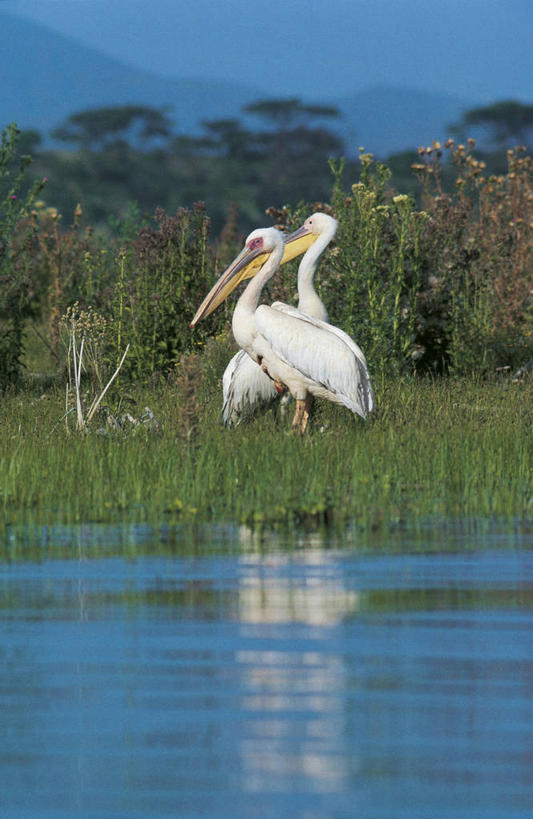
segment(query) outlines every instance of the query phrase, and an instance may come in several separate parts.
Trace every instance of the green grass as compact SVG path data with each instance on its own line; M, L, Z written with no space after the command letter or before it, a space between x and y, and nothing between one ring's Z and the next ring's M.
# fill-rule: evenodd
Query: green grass
M185 412L177 386L166 385L134 390L132 413L139 416L148 404L162 425L160 434L142 429L134 434L97 435L98 424L88 434L66 433L62 422L64 394L54 388L41 392L35 386L1 398L0 503L2 525L24 523L230 521L258 526L268 525L356 527L369 532L417 520L484 517L526 520L533 518L531 407L533 403L533 383L504 381L450 380L397 380L378 391L378 409L366 423L342 409L318 401L307 436L301 439L290 434L290 420L272 412L230 431L219 422L220 398L217 387L198 386L200 405L196 427Z

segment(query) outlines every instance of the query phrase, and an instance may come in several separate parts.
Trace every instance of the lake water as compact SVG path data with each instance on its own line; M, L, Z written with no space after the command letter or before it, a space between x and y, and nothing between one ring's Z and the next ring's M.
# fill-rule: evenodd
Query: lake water
M258 536L243 528L85 527L6 531L0 567L0 818L12 819L208 817L318 819L520 819L533 816L533 527L512 531L486 525L431 527L423 531L394 533L363 545L353 533L340 540L326 534Z

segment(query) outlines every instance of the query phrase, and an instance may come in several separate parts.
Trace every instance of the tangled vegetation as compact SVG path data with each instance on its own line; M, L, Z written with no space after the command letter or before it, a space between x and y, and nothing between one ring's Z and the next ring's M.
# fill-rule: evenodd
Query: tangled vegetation
M533 358L532 246L533 214L532 159L521 149L509 150L507 173L487 174L483 162L475 158L473 139L458 145L451 141L421 149L413 167L420 180L423 206L417 207L412 197L391 189L389 168L361 150L359 179L345 189L342 161L330 160L332 188L330 201L268 210L268 218L286 230L294 228L315 208L334 214L340 223L335 244L324 257L318 279L319 291L336 323L353 336L365 351L375 381L410 373L488 374L501 367L517 368ZM233 208L218 239L210 235L210 220L203 203L170 215L159 209L152 220L126 223L112 238L83 225L81 209L77 207L69 226L60 212L40 198L45 181L21 195L24 167L13 169L17 132L13 126L3 133L0 160L3 197L0 204L2 293L0 303L0 382L4 388L20 380L31 364L23 355L24 344L38 338L47 373L60 373L66 362L65 317L81 322L88 360L86 378L103 382L117 366L127 343L130 347L121 378L140 380L172 372L184 354L200 351L207 338L227 330L230 305L222 308L191 334L189 319L216 277L241 246ZM290 302L295 297L296 261L276 276L268 295ZM444 190L441 178L456 169L451 193Z
M342 408L319 405L307 441L292 440L285 419L273 413L230 431L220 428L220 377L234 348L229 327L232 304L220 308L193 333L188 324L203 296L242 244L234 207L220 236L214 238L204 204L170 215L159 209L152 220L129 220L112 237L84 225L80 207L70 221L42 199L44 180L24 194L24 167L13 167L17 132L13 126L3 133L0 157L0 330L1 427L0 494L5 519L80 520L207 518L241 520L252 524L353 521L367 530L416 516L479 515L530 516L532 508L529 363L533 358L532 237L533 217L532 160L522 149L508 151L506 173L489 174L475 155L473 141L423 147L413 168L421 183L421 205L391 187L389 168L361 150L359 178L346 188L343 162L331 160L332 187L330 201L269 209L266 220L291 230L316 208L333 214L340 221L336 241L322 259L317 285L332 318L356 339L366 353L379 407L367 423L348 420ZM290 263L273 279L266 297L294 301L297 262ZM444 190L441 177L455 169L452 191Z
M532 380L454 378L432 379L398 378L377 391L378 410L365 422L351 416L345 409L318 402L307 438L290 435L290 419L271 412L233 430L221 427L219 387L208 368L219 371L224 362L220 344L210 343L203 355L184 358L170 382L137 389L134 395L124 395L120 417L105 405L90 435L64 431L62 389L28 388L6 396L0 406L3 443L0 458L0 525L18 523L137 522L226 521L250 525L333 526L341 531L349 524L369 534L418 521L485 518L524 523L533 516L532 436L530 410L533 400Z

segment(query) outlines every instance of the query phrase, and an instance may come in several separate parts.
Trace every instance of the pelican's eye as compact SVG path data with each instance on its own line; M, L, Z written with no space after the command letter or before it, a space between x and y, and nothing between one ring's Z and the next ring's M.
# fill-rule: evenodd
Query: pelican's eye
M263 246L263 238L261 237L256 237L248 243L248 249L251 250L261 249Z

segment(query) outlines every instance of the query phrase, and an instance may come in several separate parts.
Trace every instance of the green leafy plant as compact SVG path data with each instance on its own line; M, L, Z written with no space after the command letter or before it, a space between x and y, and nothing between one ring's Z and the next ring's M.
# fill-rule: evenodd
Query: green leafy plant
M17 381L21 373L22 363L24 322L31 310L33 284L30 273L24 262L33 240L33 227L27 218L32 205L44 185L45 180L38 181L27 191L24 187L24 173L32 158L26 155L17 158L16 149L20 132L14 123L1 132L0 145L0 389ZM18 242L13 240L18 230Z
M204 338L210 327L201 328L193 335L189 327L193 315L214 278L214 253L208 242L209 222L202 204L197 204L192 212L181 208L174 217L160 210L156 212L154 225L142 227L136 240L128 247L121 250L118 259L118 277L114 288L113 321L118 349L125 333L131 341L130 372L138 377L158 372L166 372L179 361L181 355ZM221 321L218 315L213 322Z

